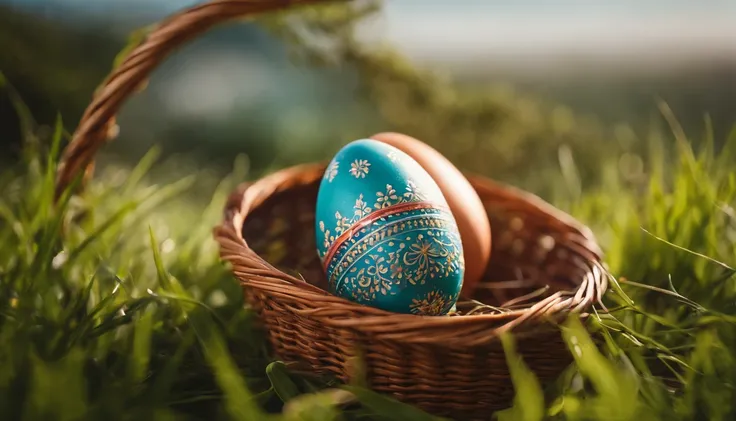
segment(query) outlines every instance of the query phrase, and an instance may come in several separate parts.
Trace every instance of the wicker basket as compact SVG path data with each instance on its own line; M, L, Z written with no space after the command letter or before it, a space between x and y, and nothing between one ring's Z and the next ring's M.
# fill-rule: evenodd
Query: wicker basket
M228 261L267 331L275 356L311 373L332 375L346 382L360 371L374 390L388 394L433 413L461 419L488 419L493 411L508 406L514 393L498 335L513 328L519 352L543 382L556 378L572 359L555 324L572 313L582 315L606 291L608 275L600 263L601 253L589 229L533 195L478 177L468 177L485 206L492 225L492 260L473 301L460 301L457 314L445 317L424 317L392 313L352 303L324 292L325 279L315 250L314 214L317 191L325 166L319 163L285 169L235 191L226 205L224 222L214 230L224 260ZM90 177L95 152L115 134L115 114L126 99L143 86L151 71L174 49L218 23L238 17L320 0L219 0L193 7L166 19L116 68L93 98L62 157L57 178L57 198L79 173ZM360 356L364 367L356 368L354 356Z
M353 356L361 356L370 387L436 414L465 419L487 419L493 411L508 406L514 394L498 334L513 328L519 353L543 382L555 379L572 359L554 323L572 312L582 314L607 288L607 275L600 263L599 250L589 230L533 195L476 176L469 179L485 205L493 230L491 262L473 300L459 301L457 315L446 317L424 317L391 313L349 302L324 291L326 280L315 251L314 210L319 184L326 166L320 164L294 167L283 170L233 192L227 205L223 224L215 230L223 258L230 262L245 291L248 302L255 308L266 328L274 353L284 361L299 362L309 372L334 375L346 382L356 373Z

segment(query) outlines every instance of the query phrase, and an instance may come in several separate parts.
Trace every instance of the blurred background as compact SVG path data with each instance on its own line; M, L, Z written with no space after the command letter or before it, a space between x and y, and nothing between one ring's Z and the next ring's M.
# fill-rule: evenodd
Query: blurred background
M164 155L188 164L175 167L205 169L215 175L230 172L235 155L246 155L251 178L281 166L329 158L339 147L352 140L387 130L403 131L434 146L465 171L480 173L525 187L547 197L564 190L567 194L610 177L634 180L644 172L652 139L668 139L671 131L664 123L657 101L665 101L694 142L712 135L717 145L725 140L736 119L736 2L729 0L584 0L545 1L541 0L397 0L363 1L304 9L255 21L223 25L177 51L154 74L147 89L129 101L120 116L120 138L105 149L104 163L132 165L153 145L161 145ZM111 70L115 58L135 31L197 2L189 0L0 0L0 70L40 123L52 123L59 112L68 130L73 131L95 88ZM0 155L6 164L17 158L21 135L18 118L6 93L0 100ZM568 182L564 187L550 185L549 173L562 174Z

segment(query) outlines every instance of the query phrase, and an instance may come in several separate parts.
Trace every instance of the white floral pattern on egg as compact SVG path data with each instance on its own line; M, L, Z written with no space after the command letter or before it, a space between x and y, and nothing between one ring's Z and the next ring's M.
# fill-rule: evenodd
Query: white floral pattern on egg
M316 213L316 237L318 253L326 273L330 292L356 302L394 312L424 315L441 315L447 313L457 300L462 284L464 266L462 246L456 223L438 186L425 170L411 157L394 147L369 139L353 141L338 152L327 168L319 190Z

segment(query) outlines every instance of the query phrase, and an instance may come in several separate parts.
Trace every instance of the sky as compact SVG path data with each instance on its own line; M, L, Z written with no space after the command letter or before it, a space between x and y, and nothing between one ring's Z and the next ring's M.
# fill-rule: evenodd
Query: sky
M478 60L486 56L498 58L543 60L566 54L578 54L616 59L623 56L654 60L682 54L723 55L736 53L736 0L440 0L384 0L384 9L380 19L365 26L360 32L369 39L387 41L402 49L415 59L430 60L440 57L444 61ZM149 20L156 20L179 9L198 3L192 0L0 0L5 3L30 7L40 10L55 3L73 7L90 13L103 15L115 8L115 15L126 14Z
M736 0L384 0L381 16L361 27L360 34L367 40L388 42L416 61L428 62L433 69L441 65L454 74L468 73L488 75L494 70L516 75L528 73L550 78L558 68L563 75L581 69L589 73L627 69L638 71L648 66L656 71L682 61L709 64L713 59L736 58ZM182 115L221 115L236 102L277 101L281 109L292 97L274 97L284 90L265 88L296 80L299 73L295 71L286 76L262 65L258 57L214 51L211 56L179 69L162 82L161 88L170 109ZM54 3L74 8L112 23L127 19L136 20L138 26L154 22L180 9L200 2L195 0L0 0L0 4L24 6L43 13L53 10ZM233 88L231 81L240 79L251 81ZM312 86L306 82L292 86ZM185 101L196 97L199 101Z

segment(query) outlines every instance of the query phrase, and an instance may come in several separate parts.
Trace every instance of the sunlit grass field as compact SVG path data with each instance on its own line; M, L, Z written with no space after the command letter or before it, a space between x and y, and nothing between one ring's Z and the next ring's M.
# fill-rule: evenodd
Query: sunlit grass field
M97 175L83 195L64 195L59 206L53 207L53 184L59 152L68 138L60 121L52 130L41 130L18 102L25 133L24 160L0 173L0 419L6 420L277 420L427 420L435 418L356 385L345 385L291 375L286 365L271 358L251 311L244 306L240 287L217 257L217 247L211 235L228 193L249 176L242 160L235 160L232 174L221 182L195 172L172 183L157 185L148 173L158 162L155 148L133 169L111 167ZM668 136L650 136L647 159L617 156L601 160L601 182L589 187L578 174L573 156L561 154L558 176L547 180L552 202L593 227L605 250L607 263L616 281L585 327L573 320L561 327L576 361L557 382L544 390L513 351L513 337L503 338L517 394L513 407L496 415L502 420L727 420L736 418L736 287L733 275L736 256L736 172L736 134L717 151L707 129L696 151L665 106L661 108L671 125ZM203 191L215 191L210 200L195 200Z
M23 127L24 158L11 167L0 167L0 420L315 420L429 420L437 418L372 392L358 384L346 385L292 375L287 365L272 358L252 312L244 306L241 288L218 257L211 230L219 221L227 195L241 182L261 175L250 172L247 158L234 159L232 173L221 181L205 170L184 168L178 160L160 160L156 146L133 168L111 165L98 173L82 195L65 194L57 207L53 205L54 179L60 151L69 139L61 120L51 127L37 125L20 99L9 89ZM556 382L543 388L514 351L513 336L502 338L517 394L512 407L495 415L502 420L736 420L736 232L736 131L727 139L713 139L707 118L702 135L685 135L666 104L659 108L669 126L628 141L636 146L620 150L597 127L561 108L548 114L531 100L460 91L415 69L394 54L369 52L353 42L346 27L365 13L337 7L322 14L306 12L296 17L315 33L342 41L336 62L353 66L363 88L392 129L418 136L471 169L533 191L588 224L601 242L613 278L603 304L596 307L585 326L572 320L561 327L575 361ZM296 49L316 62L335 58L317 48L301 45ZM280 37L299 44L293 28L265 20Z

